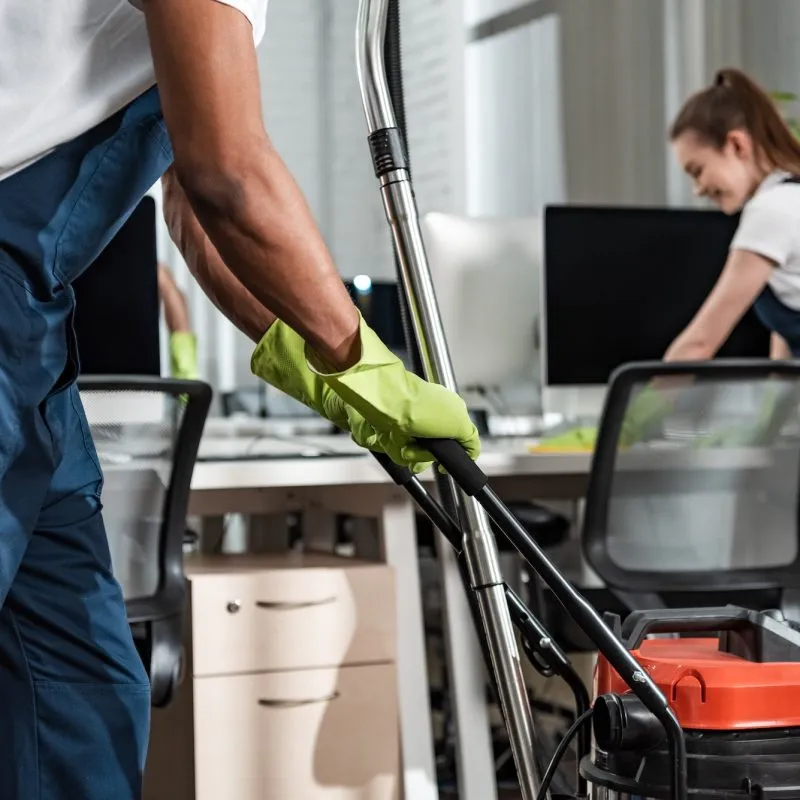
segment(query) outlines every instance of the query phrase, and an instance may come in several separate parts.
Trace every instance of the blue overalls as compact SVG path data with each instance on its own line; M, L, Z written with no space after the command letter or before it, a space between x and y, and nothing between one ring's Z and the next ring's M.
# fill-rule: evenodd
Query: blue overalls
M778 333L786 342L794 358L800 358L800 311L786 306L777 296L768 284L762 291L754 305L754 310L761 322L771 331ZM790 176L781 182L788 183L800 184L800 176Z
M74 295L71 284L101 251L147 191L171 163L172 153L155 87L108 120L0 183L0 799L5 800L124 800L139 798L149 730L149 683L129 630L120 586L113 577L99 499L102 474L75 383L78 365L73 327Z

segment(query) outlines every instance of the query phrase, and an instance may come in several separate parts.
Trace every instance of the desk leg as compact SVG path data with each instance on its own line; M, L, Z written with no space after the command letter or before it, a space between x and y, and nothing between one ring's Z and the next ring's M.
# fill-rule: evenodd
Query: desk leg
M439 800L436 775L424 633L424 626L416 538L414 508L410 500L389 501L381 511L380 530L386 562L394 568L397 595L398 685L402 756L404 773L404 795L407 800Z
M445 625L445 640L448 658L448 669L455 720L459 800L496 800L497 794L496 779L487 698L487 679L480 647L455 554L448 541L437 533L436 541L442 579Z

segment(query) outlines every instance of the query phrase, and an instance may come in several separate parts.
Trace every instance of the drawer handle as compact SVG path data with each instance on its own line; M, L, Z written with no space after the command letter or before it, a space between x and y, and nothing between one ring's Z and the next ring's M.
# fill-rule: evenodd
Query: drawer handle
M263 609L282 610L292 610L320 606L335 602L338 599L334 596L320 600L300 602L278 602L256 601L256 606Z
M258 704L263 707L280 708L292 708L322 703L331 702L339 698L340 694L337 690L332 693L319 698L296 700L264 699L259 699Z

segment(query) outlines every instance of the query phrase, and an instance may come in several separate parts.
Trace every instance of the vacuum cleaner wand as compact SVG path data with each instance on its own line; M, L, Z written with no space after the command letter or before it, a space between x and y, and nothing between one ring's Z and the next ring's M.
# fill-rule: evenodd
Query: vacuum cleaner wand
M566 654L513 589L506 585L505 594L512 622L522 638L524 649L532 666L544 677L558 676L565 682L572 692L575 701L576 717L581 718L590 707L589 693ZM445 537L456 552L460 551L463 534L458 524L427 490L420 480L408 470L395 464L385 454L373 454L397 485L406 489L419 508ZM583 757L590 755L590 737L588 727L583 726L578 735L578 773L577 778L578 796L583 797L586 793L586 782L579 769Z
M386 75L385 60L385 42L389 0L360 0L357 19L356 60L374 167L400 266L401 279L425 377L457 392L457 387L429 270L401 134L398 129ZM541 780L537 759L532 715L506 599L496 546L488 517L479 504L458 489L449 477L441 479L441 495L455 498L458 516L466 526L463 547L469 582L476 598L496 688L506 723L511 748L517 768L523 800L536 800ZM487 786L464 788L464 796L489 797L494 794L493 776L487 776Z
M543 776L537 763L533 719L522 672L495 541L490 522L491 517L634 692L663 725L669 739L673 765L672 784L673 798L688 800L686 747L681 726L659 689L585 599L563 577L488 486L488 479L456 442L440 440L427 442L429 449L450 474L446 478L437 476L442 496L455 498L458 518L465 526L462 542L470 586L477 602L495 681L524 800L537 800ZM436 300L409 173L404 142L397 125L386 73L385 46L389 4L399 0L359 0L356 39L356 61L374 168L394 242L405 297L425 378L457 392L457 385ZM495 787L463 787L463 794L488 797Z

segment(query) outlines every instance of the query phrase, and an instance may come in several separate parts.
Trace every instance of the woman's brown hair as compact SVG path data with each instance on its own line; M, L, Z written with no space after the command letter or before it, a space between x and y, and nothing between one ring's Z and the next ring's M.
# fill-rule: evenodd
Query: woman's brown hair
M726 68L719 71L712 85L689 98L680 111L670 129L670 139L674 140L687 131L692 131L712 146L722 149L730 132L736 130L745 130L750 134L761 160L768 162L762 166L771 169L782 169L794 174L800 174L800 143L782 117L769 95L750 78L738 69Z

